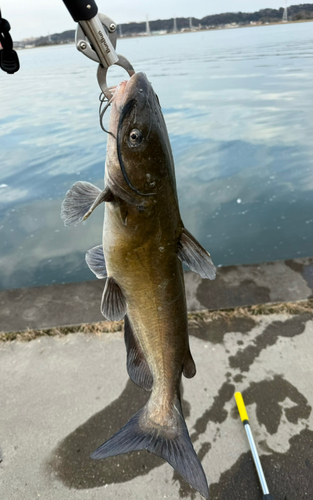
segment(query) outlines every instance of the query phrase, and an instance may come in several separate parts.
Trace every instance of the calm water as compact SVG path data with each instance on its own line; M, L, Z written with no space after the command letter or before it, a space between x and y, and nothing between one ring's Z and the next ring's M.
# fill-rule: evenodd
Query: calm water
M118 51L130 59L136 69L147 73L160 99L170 135L176 167L181 212L186 226L211 253L217 265L249 263L313 255L313 23L297 24L126 40L119 41ZM76 180L88 180L102 188L106 143L106 136L98 125L98 86L96 80L96 64L82 56L73 45L20 51L21 69L17 75L0 74L0 116L1 138L0 161L0 289L94 279L84 260L85 251L101 242L103 211L99 208L87 222L73 228L65 228L60 218L60 205L66 191ZM118 82L126 75L113 67L110 83Z

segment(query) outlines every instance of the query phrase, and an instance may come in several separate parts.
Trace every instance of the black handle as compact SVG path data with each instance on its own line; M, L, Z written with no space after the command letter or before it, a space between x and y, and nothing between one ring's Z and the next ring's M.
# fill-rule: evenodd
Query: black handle
M72 17L76 22L83 21L87 21L95 17L98 11L98 8L94 0L62 0L66 6Z
M13 50L13 42L11 36L9 32L11 28L9 22L5 19L1 17L1 11L0 14L0 42L1 46L0 51L0 68L8 74L12 74L18 71L20 67L19 62L18 56L15 50Z

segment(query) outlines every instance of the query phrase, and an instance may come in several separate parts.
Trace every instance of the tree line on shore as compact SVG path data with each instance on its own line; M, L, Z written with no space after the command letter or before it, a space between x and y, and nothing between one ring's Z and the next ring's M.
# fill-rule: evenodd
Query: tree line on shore
M205 16L204 18L200 19L192 17L192 26L195 28L210 29L232 24L241 25L245 25L259 23L263 24L282 21L284 8L276 9L266 8L253 13L233 12ZM39 46L53 44L60 44L74 42L75 30L69 30L64 32L38 38L32 41L32 45ZM288 7L288 21L295 21L313 19L313 3L296 5ZM146 29L146 22L133 22L125 24L121 24L121 32L123 36L135 36L145 33ZM153 20L149 22L151 32L169 32L173 31L173 18L164 20ZM177 31L186 30L190 28L190 18L182 18L176 18L176 27Z

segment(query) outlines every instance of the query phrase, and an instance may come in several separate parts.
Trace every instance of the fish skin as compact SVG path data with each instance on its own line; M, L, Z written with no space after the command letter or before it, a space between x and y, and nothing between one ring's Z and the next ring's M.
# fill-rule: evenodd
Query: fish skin
M125 325L125 341L128 354L127 369L132 380L144 389L152 391L148 403L126 423L124 427L96 450L90 457L100 459L137 450L145 449L167 460L185 479L207 499L209 494L207 482L203 469L191 442L183 415L180 400L180 388L182 373L191 379L196 371L189 347L187 312L182 260L202 276L214 279L215 269L209 255L184 227L179 210L173 158L169 138L158 98L144 73L137 73L127 82L122 82L116 90L111 107L105 174L105 189L102 193L89 183L76 183L67 194L62 206L61 216L66 226L86 219L100 202L106 202L103 231L103 244L87 252L86 261L92 271L100 278L108 277L101 304L103 314L110 319L120 319L126 312ZM84 193L85 200L80 200L79 193ZM105 260L101 264L102 252Z

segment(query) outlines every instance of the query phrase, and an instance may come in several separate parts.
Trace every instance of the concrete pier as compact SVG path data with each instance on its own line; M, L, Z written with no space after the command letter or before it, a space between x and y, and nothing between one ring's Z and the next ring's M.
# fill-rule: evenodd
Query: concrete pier
M265 303L291 301L297 303L289 309L283 306L264 306L263 314L254 314L248 309L233 310L210 313L206 311L190 315L189 327L191 350L197 366L197 374L192 380L183 379L183 409L190 435L208 479L211 500L260 500L262 496L243 427L239 419L233 395L236 390L242 391L270 491L276 500L308 500L313 498L313 390L313 307L310 298L312 294L312 258L291 261L220 269L216 282L205 282L188 272L186 278L189 310L214 309ZM131 416L145 404L149 394L135 386L127 376L123 331L98 334L78 333L52 337L46 336L29 341L7 341L3 335L0 349L0 498L11 500L33 500L37 498L48 500L122 500L175 499L201 499L199 495L163 460L144 451L131 453L101 461L91 461L89 454L124 425ZM8 330L93 322L102 319L98 312L103 283L95 282L1 292L1 326Z

